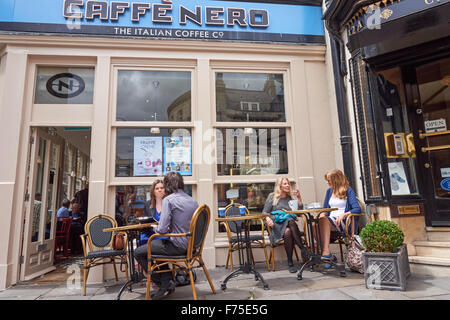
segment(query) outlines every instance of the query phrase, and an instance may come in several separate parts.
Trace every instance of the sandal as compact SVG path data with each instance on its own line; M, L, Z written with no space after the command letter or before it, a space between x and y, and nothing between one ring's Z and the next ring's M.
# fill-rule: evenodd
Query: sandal
M338 262L337 261L337 260L336 256L335 256L330 253L329 255L322 255L321 258L323 260L328 260L334 263ZM332 266L332 265L328 263L324 265L325 270L326 269L330 269Z

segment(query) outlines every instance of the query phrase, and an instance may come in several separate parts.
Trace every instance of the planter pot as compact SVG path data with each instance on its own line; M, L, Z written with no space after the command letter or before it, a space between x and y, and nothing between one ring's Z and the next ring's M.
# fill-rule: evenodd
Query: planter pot
M366 288L371 289L379 289L405 291L406 289L406 280L410 273L410 269L406 244L401 245L395 253L363 252L363 260L365 273L365 278Z

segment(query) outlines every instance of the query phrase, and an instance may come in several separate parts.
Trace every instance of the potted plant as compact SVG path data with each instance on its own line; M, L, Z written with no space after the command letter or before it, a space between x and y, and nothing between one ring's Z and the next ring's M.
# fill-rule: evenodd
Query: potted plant
M410 273L410 269L407 250L407 246L403 243L404 239L404 234L397 224L391 221L379 220L368 224L360 231L360 236L365 249L362 256L364 265L366 287L369 288L406 291L406 280Z

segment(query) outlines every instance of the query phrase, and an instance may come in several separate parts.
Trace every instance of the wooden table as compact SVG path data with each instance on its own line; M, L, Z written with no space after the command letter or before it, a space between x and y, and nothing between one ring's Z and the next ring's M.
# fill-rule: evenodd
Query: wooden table
M130 278L128 282L121 288L116 299L120 301L120 297L124 290L128 287L130 292L132 291L132 284L141 282L145 277L143 273L135 268L134 257L134 246L133 242L135 239L139 239L142 230L149 228L154 225L158 224L158 222L151 222L153 223L137 224L131 225L112 228L103 229L103 232L126 232L128 241L128 256L129 262Z
M319 219L319 214L323 212L330 212L338 210L337 208L318 208L314 209L308 209L292 211L286 211L287 213L291 213L300 216L304 216L306 220L308 231L308 241L310 248L309 252L310 254L308 261L304 263L297 274L297 279L302 281L302 274L305 268L310 264L312 272L314 269L314 265L319 265L323 263L328 263L335 266L339 266L337 264L331 261L325 260L322 259L322 252L320 232ZM340 276L346 276L345 269L345 263L340 269ZM316 234L317 240L317 246L315 245L316 241L313 234Z
M251 261L250 245L251 245L250 237L249 224L250 221L256 219L260 219L268 216L268 214L249 214L251 215L233 216L220 218L216 218L216 221L220 222L233 223L235 224L237 232L238 248L240 265L239 269L238 269L231 273L222 281L221 286L221 290L226 290L226 284L228 280L242 273L248 274L252 272L255 276L255 280L261 281L263 285L265 290L269 290L269 286L261 275L254 267ZM242 237L242 231L245 234ZM244 254L244 248L246 252Z

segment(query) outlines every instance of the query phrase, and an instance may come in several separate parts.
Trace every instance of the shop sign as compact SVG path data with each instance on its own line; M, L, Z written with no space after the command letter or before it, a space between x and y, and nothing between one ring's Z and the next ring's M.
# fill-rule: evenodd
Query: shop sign
M366 30L373 30L380 29L382 24L388 22L434 7L448 3L450 3L450 0L382 0L370 5L360 8L347 23L347 31L349 36L353 35Z
M61 73L51 77L46 84L47 91L52 95L56 97L66 99L75 97L81 94L85 89L85 83L83 79L79 76L72 73Z
M442 178L450 178L450 168L441 168L441 174Z
M427 121L424 122L425 130L426 133L432 133L436 132L445 131L447 130L446 119L442 119L444 118L440 119Z
M419 205L408 205L404 206L398 206L398 214L400 215L415 214L419 214L421 213Z
M447 179L442 180L440 184L441 188L445 190L446 191L450 191L450 178L445 178Z
M258 3L241 1L161 0L135 2L106 0L102 1L80 0L35 0L31 1L13 0L1 0L0 5L0 31L15 32L51 33L77 35L92 35L122 37L170 39L191 39L277 42L312 43L324 43L324 30L321 18L321 6L268 3Z

